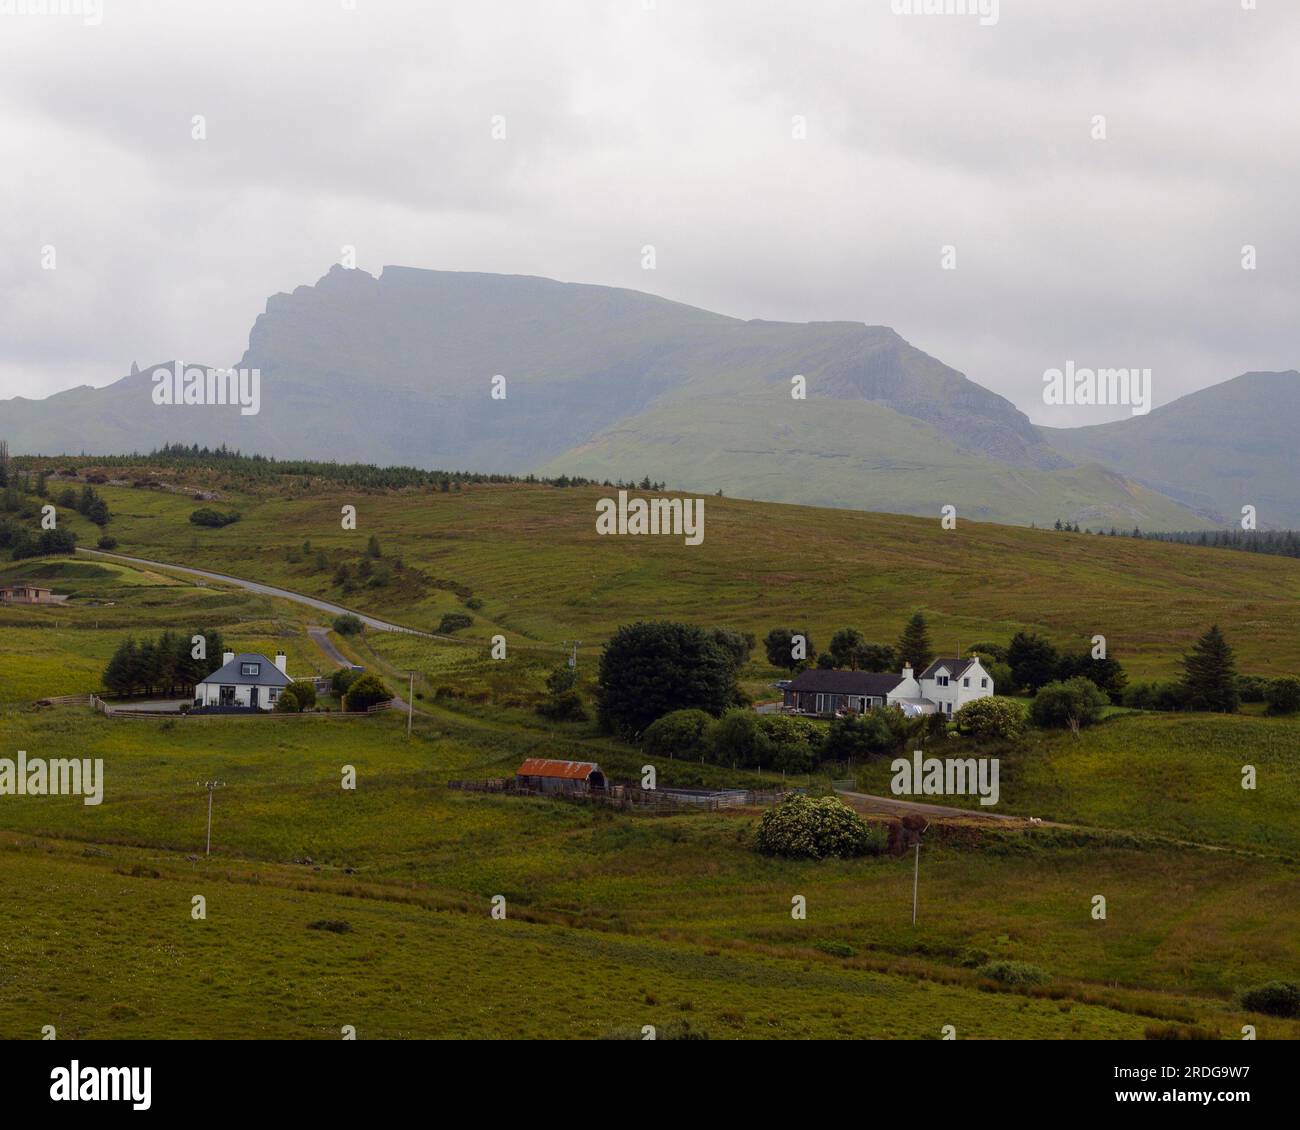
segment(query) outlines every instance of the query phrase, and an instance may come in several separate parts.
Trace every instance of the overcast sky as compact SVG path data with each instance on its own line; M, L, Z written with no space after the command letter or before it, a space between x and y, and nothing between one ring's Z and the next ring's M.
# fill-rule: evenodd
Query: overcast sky
M317 280L350 244L372 274L386 264L528 274L641 289L743 318L882 323L1048 424L1097 423L1128 410L1048 408L1042 403L1043 371L1065 365L1150 367L1156 404L1249 370L1300 368L1300 112L1300 2L1233 0L1004 0L991 27L974 16L893 14L890 0L467 0L222 0L222 4L105 0L98 26L77 15L8 14L38 0L0 0L0 396L41 396L76 384L106 384L139 364L177 357L220 366L237 361L268 295ZM1242 270L1242 245L1257 247L1258 269ZM943 246L956 247L956 270L940 269ZM656 247L657 269L642 270L644 244ZM205 116L206 140L192 138L194 115ZM1094 140L1094 115L1105 115L1106 140ZM505 117L505 140L492 138L494 115ZM54 246L56 270L41 268L45 246ZM806 119L806 139L794 138L794 116Z

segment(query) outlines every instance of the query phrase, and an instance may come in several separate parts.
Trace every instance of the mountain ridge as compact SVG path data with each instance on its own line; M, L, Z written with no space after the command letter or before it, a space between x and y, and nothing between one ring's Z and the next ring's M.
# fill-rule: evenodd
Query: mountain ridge
M973 516L1024 524L1060 519L1123 526L1202 528L1219 522L1216 495L1134 473L1098 448L1126 449L1108 433L1083 439L1036 426L1014 404L909 343L892 328L850 321L796 323L731 317L639 291L523 275L444 271L389 265L375 275L334 265L317 283L270 295L236 367L261 370L264 406L256 417L215 406L185 411L144 400L155 365L100 388L80 386L41 400L1 401L14 453L105 448L102 453L141 450L178 440L285 456L515 472L579 473L595 478L655 477L692 489L719 489L749 497L927 514L950 502ZM807 400L790 398L795 374L807 381ZM504 398L493 398L493 378L504 377Z

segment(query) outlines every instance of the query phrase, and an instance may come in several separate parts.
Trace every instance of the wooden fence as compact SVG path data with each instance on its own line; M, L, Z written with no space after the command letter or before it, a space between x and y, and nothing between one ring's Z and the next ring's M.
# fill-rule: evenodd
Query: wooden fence
M313 711L301 712L253 711L225 714L206 715L177 710L167 711L114 707L98 695L83 696L68 696L70 702L92 705L98 712L110 717L182 719L192 717L212 717L235 718L249 717L282 719L305 718L360 718L392 707L392 701L374 706L365 711ZM58 705L58 700L43 700Z

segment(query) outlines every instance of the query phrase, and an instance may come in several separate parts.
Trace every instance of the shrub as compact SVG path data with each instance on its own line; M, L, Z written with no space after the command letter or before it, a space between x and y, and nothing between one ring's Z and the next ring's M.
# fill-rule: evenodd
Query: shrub
M980 739L991 740L1016 740L1023 736L1026 726L1025 712L1021 704L1009 698L998 696L990 696L967 703L957 712L954 719L959 733Z
M643 735L644 748L651 756L666 756L696 759L706 751L708 730L715 720L708 712L698 709L683 709L666 714L647 727Z
M345 613L335 618L333 625L334 630L341 635L349 636L361 633L364 629L364 622L357 616L351 613Z
M116 549L118 545L117 539L110 535L102 535L97 542L97 547L102 550L109 551Z
M976 974L1005 985L1020 986L1029 986L1045 984L1050 978L1048 974L1037 966L1023 962L1003 960L994 960L977 967Z
M773 746L767 734L760 723L758 715L747 709L729 709L712 727L707 738L712 754L712 760L724 765L734 764L744 768L755 768L765 765L770 768L775 758Z
M223 513L213 508L204 507L191 512L188 520L193 524L213 528L220 528L240 520L241 515L237 512Z
M831 857L849 857L879 853L883 845L880 833L866 825L855 813L834 797L815 799L798 794L764 813L756 835L756 847L761 853L789 858L821 859Z
M335 695L341 698L345 695L349 687L361 676L361 672L348 668L338 668L330 676L332 690Z
M1293 714L1300 710L1300 680L1290 676L1284 676L1271 681L1266 692L1266 700L1268 704L1268 713L1275 715Z
M349 711L365 711L370 707L389 700L393 697L376 675L367 673L357 678L347 690L344 701L344 708Z
M823 729L810 719L779 715L764 715L759 717L759 725L767 739L771 750L772 767L790 773L808 773L815 765L819 756Z
M1100 716L1101 709L1109 703L1109 697L1090 680L1080 675L1065 681L1049 683L1040 688L1030 707L1031 718L1036 725L1047 728L1068 726L1075 729L1093 724Z
M280 692L274 708L277 713L299 713L305 708L299 697L295 683L285 688Z
M825 939L814 942L814 948L821 952L837 957L848 958L855 956L856 950L850 944L835 940Z
M895 751L901 747L907 735L907 722L901 711L894 707L874 709L862 715L850 715L832 720L826 734L821 751L823 759L846 760L851 757Z
M1241 702L1258 703L1266 701L1268 689L1272 680L1265 677L1253 675L1238 675L1236 681L1239 698Z
M1132 684L1126 688L1122 696L1123 705L1136 709L1163 711L1177 711L1185 709L1187 704L1186 694L1182 684L1177 682L1147 682Z
M816 657L817 653L811 637L805 629L774 628L770 631L764 640L765 653L769 663L775 667L788 669L793 671L812 663ZM794 655L794 638L797 634L804 638L804 653L801 658Z
M311 709L316 705L317 697L315 686L313 681L296 680L281 694L293 692L299 703L299 711Z
M456 612L448 612L442 616L438 630L439 634L451 634L464 628L470 627L473 623L472 617L464 613Z
M567 690L552 695L537 706L537 713L553 721L583 721L587 719L587 713L579 694L573 690Z
M1251 989L1243 993L1241 998L1242 1006L1248 1010L1282 1018L1300 1017L1300 985L1294 982L1274 981Z

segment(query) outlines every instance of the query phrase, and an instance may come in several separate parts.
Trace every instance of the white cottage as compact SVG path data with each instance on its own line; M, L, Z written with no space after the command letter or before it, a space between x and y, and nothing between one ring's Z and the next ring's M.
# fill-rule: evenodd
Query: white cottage
M242 653L224 652L223 665L195 687L195 707L236 707L265 710L273 709L282 690L293 682L286 673L287 661L284 652L278 652L273 661L258 653Z
M897 706L909 715L938 713L952 715L968 702L994 694L993 681L976 656L969 659L944 658L935 660L917 678L911 666L906 664L899 674L817 669L808 669L799 674L785 690L784 703L786 708L809 714L828 715L844 711L862 712L880 706Z

